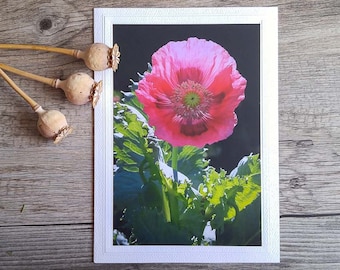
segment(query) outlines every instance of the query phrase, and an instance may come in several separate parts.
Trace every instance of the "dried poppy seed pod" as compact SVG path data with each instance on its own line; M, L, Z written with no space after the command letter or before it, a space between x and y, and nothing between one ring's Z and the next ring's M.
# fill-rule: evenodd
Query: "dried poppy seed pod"
M79 72L71 75L65 80L56 79L54 87L57 88L61 88L64 92L67 99L72 103L76 105L81 105L85 104L90 101L92 101L92 105L94 108L99 98L99 96L102 91L102 81L96 83L88 74Z
M75 57L83 59L87 67L95 71L101 71L111 67L115 71L117 70L120 59L119 58L120 56L119 47L116 43L113 48L110 48L106 45L102 43L94 43L84 51L78 51Z
M0 68L31 79L44 83L56 88L61 88L64 92L68 100L72 103L78 105L82 105L92 100L92 105L94 108L98 101L102 90L102 81L96 83L90 76L85 73L76 73L71 75L65 80L54 79L41 76L14 68L14 67L1 63L0 64Z
M116 43L111 49L106 45L102 43L93 43L88 49L84 51L73 49L60 48L56 47L42 45L20 44L0 44L0 49L14 49L35 50L46 51L58 53L72 56L78 58L83 59L87 67L95 71L101 71L108 68L112 68L114 72L117 70L120 59L119 58L120 56L119 47Z
M15 91L24 99L39 116L37 127L42 136L54 139L54 143L58 143L69 134L72 132L72 128L68 124L64 115L61 112L54 110L45 111L39 104L28 95L19 87L15 84L13 80L0 68L0 76L4 78L4 79L13 89Z
M72 127L69 126L65 117L60 111L54 110L47 110L49 111L44 110L40 105L35 111L39 116L38 122L37 123L37 127L41 135L46 138L53 139L54 143L58 143L69 134L72 132Z

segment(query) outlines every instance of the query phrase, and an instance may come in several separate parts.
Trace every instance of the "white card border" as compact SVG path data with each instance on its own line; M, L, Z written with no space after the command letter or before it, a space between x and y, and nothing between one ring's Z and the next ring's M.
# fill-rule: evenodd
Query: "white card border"
M113 246L112 242L113 236L113 180L113 131L112 127L113 119L113 74L112 69L94 73L96 81L103 80L103 92L94 112L94 179L94 262L99 263L267 263L280 261L279 210L278 126L278 34L277 7L239 8L230 8L94 8L94 42L113 46L113 24L219 24L260 24L260 53L261 81L260 85L261 97L261 167L262 189L261 197L262 229L262 246L208 246Z

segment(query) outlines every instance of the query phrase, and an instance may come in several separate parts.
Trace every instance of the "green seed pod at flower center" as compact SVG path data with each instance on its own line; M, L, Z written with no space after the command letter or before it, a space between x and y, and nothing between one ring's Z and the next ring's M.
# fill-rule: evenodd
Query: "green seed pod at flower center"
M187 92L184 97L183 100L184 103L187 107L192 108L193 108L197 107L200 103L201 102L201 98L199 94L195 92Z

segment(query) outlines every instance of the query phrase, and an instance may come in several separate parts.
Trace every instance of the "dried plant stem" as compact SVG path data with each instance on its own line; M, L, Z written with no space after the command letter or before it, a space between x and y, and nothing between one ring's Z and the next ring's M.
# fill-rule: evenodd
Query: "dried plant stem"
M23 44L0 44L0 49L17 49L32 50L36 50L52 52L64 54L76 57L79 52L79 50L74 49L70 49L55 47L43 45L39 45Z
M0 68L2 69L13 73L27 78L35 80L48 85L55 87L56 83L56 79L50 78L45 77L37 75L32 73L26 72L8 65L4 64L0 62Z
M14 83L14 82L0 67L0 74L9 85L32 107L32 108L35 112L39 107L42 107L39 104L30 97Z

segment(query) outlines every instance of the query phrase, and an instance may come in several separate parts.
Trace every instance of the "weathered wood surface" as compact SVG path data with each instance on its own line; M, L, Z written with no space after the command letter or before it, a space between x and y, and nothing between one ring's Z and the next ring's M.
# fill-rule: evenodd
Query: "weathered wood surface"
M0 2L0 43L32 43L82 49L93 42L93 7L184 7L207 6L279 6L279 48L280 180L281 246L281 264L257 265L179 265L161 265L165 269L340 269L340 92L339 66L340 46L340 2L335 0L315 1L214 1L210 0L172 1L119 1L26 0L6 0ZM15 82L45 108L59 110L65 114L69 122L75 129L74 133L57 146L41 137L36 128L37 115L10 88L4 81L0 81L0 269L159 269L160 265L93 265L92 260L93 222L93 114L89 105L75 106L67 102L62 91L10 74ZM89 72L81 62L70 57L40 52L2 50L0 54L0 61L40 75L64 79L75 71Z

